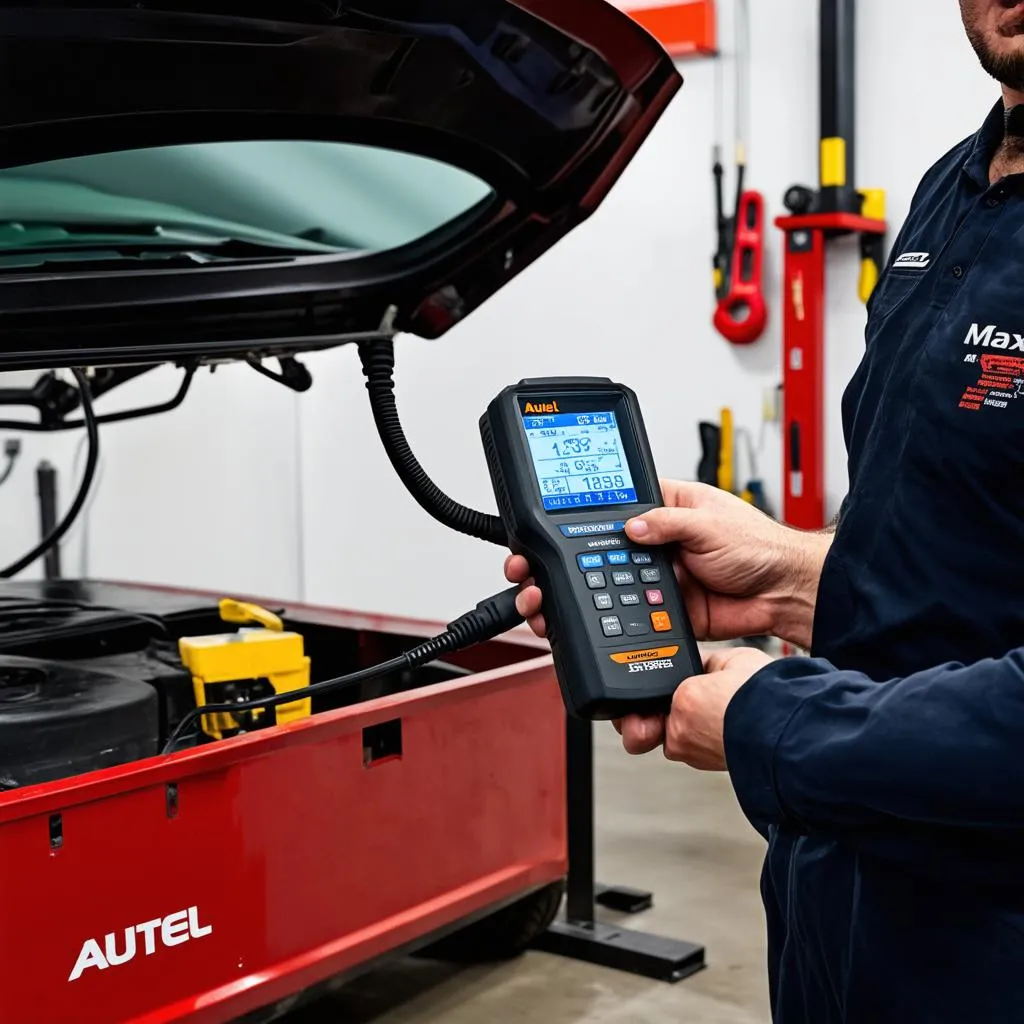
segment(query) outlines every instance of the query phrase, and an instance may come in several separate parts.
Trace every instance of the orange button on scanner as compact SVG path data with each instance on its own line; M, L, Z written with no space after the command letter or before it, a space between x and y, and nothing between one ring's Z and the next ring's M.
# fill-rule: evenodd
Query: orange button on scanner
M651 614L651 620L653 628L655 632L664 632L671 631L672 625L670 617L667 612L660 611Z

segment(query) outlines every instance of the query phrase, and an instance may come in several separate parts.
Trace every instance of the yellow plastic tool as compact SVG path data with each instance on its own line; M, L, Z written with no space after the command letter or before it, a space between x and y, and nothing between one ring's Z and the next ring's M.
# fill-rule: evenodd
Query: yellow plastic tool
M262 681L276 694L298 692L310 685L310 659L304 654L304 641L300 634L284 630L281 618L256 605L225 599L219 606L221 617L227 622L242 624L256 622L261 626L228 633L183 638L179 640L179 652L184 666L192 675L196 707L232 702L243 688L250 691ZM233 714L203 715L201 728L211 739L222 739L239 731L241 725ZM276 707L276 723L282 725L311 715L311 700L307 698ZM274 712L262 709L252 713L254 721Z
M720 453L718 472L718 488L731 492L734 490L734 426L733 415L730 408L723 408L721 412L721 430Z

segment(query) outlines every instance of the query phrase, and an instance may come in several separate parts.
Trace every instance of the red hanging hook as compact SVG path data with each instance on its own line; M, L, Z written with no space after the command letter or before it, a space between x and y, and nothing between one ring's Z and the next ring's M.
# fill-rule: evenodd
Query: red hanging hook
M748 191L740 195L734 226L734 238L729 255L729 273L720 292L713 320L716 330L732 344L750 344L761 338L767 323L767 305L764 298L763 279L764 233L764 198L760 192Z

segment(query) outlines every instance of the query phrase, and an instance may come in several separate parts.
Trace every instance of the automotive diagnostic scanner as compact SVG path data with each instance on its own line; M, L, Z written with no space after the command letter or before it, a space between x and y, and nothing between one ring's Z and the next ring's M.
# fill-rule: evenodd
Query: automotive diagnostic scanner
M629 713L667 712L679 683L703 670L702 664L667 549L632 545L624 531L627 520L663 504L658 479L636 396L630 389L603 378L547 378L525 380L502 391L490 404L480 424L490 474L511 550L526 557L544 596L544 616L563 698L570 715L591 720L610 719Z

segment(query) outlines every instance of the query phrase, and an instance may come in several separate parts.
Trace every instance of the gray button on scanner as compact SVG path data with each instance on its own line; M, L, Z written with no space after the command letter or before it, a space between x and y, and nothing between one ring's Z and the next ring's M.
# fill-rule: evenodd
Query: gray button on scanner
M623 635L623 630L621 622L617 616L604 616L601 620L602 631L606 637L615 637Z
M613 600L610 594L606 593L594 594L594 604L596 609L601 610L610 610L613 606Z
M585 578L588 589L597 590L605 588L607 584L606 575L602 572L593 571L585 573Z

